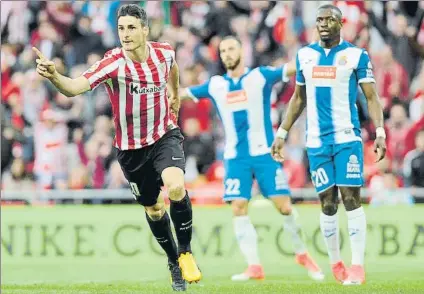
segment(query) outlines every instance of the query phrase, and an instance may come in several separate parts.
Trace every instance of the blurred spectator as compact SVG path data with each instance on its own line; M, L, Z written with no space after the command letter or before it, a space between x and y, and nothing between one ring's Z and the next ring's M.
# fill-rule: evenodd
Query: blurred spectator
M408 186L416 187L420 187L424 188L424 129L422 129L416 134L415 141L416 148L407 153L405 157L403 169L403 173L406 180Z
M395 174L390 171L386 171L379 175L375 175L371 180L369 187L370 194L371 198L370 201L370 205L375 206L386 205L413 204L413 199L409 193L402 191L396 189L400 187L400 179Z
M414 149L416 147L415 144L415 139L416 135L419 130L424 129L424 105L422 105L422 114L421 119L414 123L410 129L408 131L405 140L405 154L410 151Z
M60 189L67 189L67 161L69 160L66 155L66 150L68 134L68 131L64 123L58 113L50 109L48 109L42 112L40 122L35 123L34 130L35 156L35 161L34 170L38 187L44 189L49 189L53 188Z
M419 74L412 82L410 89L411 95L413 98L410 103L409 110L411 120L414 122L418 121L422 117L424 116L424 62L422 66L421 65L421 70Z
M306 177L307 175L303 161L298 161L294 159L291 158L289 154L291 152L287 149L285 149L284 152L284 157L286 158L284 162L283 166L288 178L289 187L292 188L300 188L305 187L305 185L307 181Z
M230 35L233 33L230 27L230 22L236 13L231 5L230 1L216 1L212 3L211 11L206 16L204 29L201 31L201 35L204 41L207 43L211 40L213 36L217 35L223 37Z
M44 83L41 76L36 73L35 69L31 69L26 72L24 77L24 81L22 81L21 88L22 101L24 106L23 113L26 121L32 125L36 124L39 121L41 110L47 106L48 97L46 87L45 89Z
M201 31L205 26L206 16L209 12L210 8L209 4L205 1L190 1L190 2L187 9L183 11L181 17L183 26L189 28L193 28L197 30L197 31Z
M74 21L75 17L75 13L72 6L72 3L68 1L47 1L46 10L47 15L49 20L55 27L57 31L63 40L67 43L69 36L69 30ZM44 53L41 49L40 51ZM46 55L47 59L49 57Z
M409 96L409 87L408 74L402 65L394 59L391 48L389 46L385 46L373 60L374 66L374 73L377 84L378 93L383 104L383 108L387 111L392 105L394 99L401 100L406 100Z
M38 28L32 33L31 38L31 42L30 40L31 45L36 47L47 57L45 58L51 59L62 54L61 47L62 43L62 39L60 39L56 28L49 21L44 21L40 23Z
M112 126L109 117L101 116L96 119L94 131L89 140L85 144L82 139L82 132L78 135L74 135L74 140L77 146L81 163L88 171L88 179L90 187L98 189L102 188L105 184L106 177L105 172L105 166L108 159L111 155L112 151L111 130Z
M10 172L6 173L2 178L2 185L3 189L12 190L28 191L32 191L35 186L33 181L30 177L26 171L24 162L22 158L15 158L12 163L10 168Z
M375 172L371 175L369 183L369 192L368 196L370 199L370 203L375 206L388 204L393 205L404 203L405 204L409 204L413 202L410 195L404 193L400 193L395 189L403 186L403 182L401 177L397 176L392 170L390 160L390 156L385 156L387 157L375 164L376 168Z
M106 183L105 187L109 189L114 189L127 188L129 185L127 181L117 160L115 160L111 163L110 167L109 172L106 178Z
M342 22L343 20L343 38L349 42L354 43L357 37L363 29L365 25L367 19L367 15L365 5L362 1L335 1L337 7L341 10L343 17Z
M71 46L67 53L67 59L69 64L74 65L85 64L87 60L87 56L92 52L104 52L105 48L103 45L101 36L92 31L91 27L92 25L92 20L88 16L84 16L79 17L76 24L71 31L72 35L72 39L70 43Z
M119 1L86 1L81 9L81 13L86 16L90 19L90 30L101 37L104 48L110 48L114 46L118 45L118 41L117 36L115 29L117 25L116 19L116 15L119 5Z
M68 180L68 188L72 190L86 189L90 188L89 173L88 169L83 165L78 165L78 166L72 169L69 175Z
M394 57L406 68L410 71L410 79L415 75L418 61L418 56L416 52L409 42L407 34L408 20L406 16L398 11L394 11L393 4L394 1L388 2L386 6L389 12L393 13L392 23L385 24L380 18L378 18L372 10L372 5L371 1L366 1L365 3L370 20L372 25L376 27L381 35L385 40L388 45L392 48ZM414 23L413 26L420 26L420 24ZM420 22L421 18L415 21ZM388 26L390 24L390 29Z
M184 144L184 152L186 157L187 165L186 175L188 179L195 178L195 176L190 176L200 173L204 174L208 169L215 159L215 156L213 144L212 137L201 133L200 130L200 124L198 120L194 118L190 118L185 120L183 127L183 133L185 137Z
M413 24L407 28L406 33L408 37L409 44L416 52L421 58L424 58L424 47L422 46L423 32L423 27L424 23L422 22L424 17L424 2L420 1L419 0L418 10L416 13L416 18L417 20L414 27L414 24ZM419 38L421 39L420 41Z
M28 8L27 9L28 1L1 1L1 31L8 29L8 35L7 42L11 44L27 44L29 37L29 28L28 26L31 20L32 16Z
M390 116L386 123L386 128L388 131L388 138L387 147L389 151L393 157L393 171L400 171L401 166L403 159L405 146L404 142L408 131L411 126L411 122L408 117L406 111L405 107L401 104L395 104L390 110Z
M12 152L13 147L15 143L24 141L24 137L20 134L22 133L18 131L10 124L10 118L6 118L6 112L4 107L2 103L0 110L1 120L1 173L8 168L9 164L13 161Z

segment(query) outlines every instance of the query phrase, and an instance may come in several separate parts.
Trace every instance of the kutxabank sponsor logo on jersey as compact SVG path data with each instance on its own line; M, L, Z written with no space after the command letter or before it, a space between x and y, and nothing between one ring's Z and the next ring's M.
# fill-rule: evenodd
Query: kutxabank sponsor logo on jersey
M130 94L134 95L135 94L147 94L156 93L164 90L166 86L166 84L162 84L159 86L154 85L152 86L141 86L139 83L131 82L129 86L130 90Z

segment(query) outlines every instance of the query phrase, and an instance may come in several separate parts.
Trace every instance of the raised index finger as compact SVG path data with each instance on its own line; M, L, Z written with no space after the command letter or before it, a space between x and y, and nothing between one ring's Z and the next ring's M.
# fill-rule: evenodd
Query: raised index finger
M36 47L32 47L32 49L37 55L41 60L47 60L47 58L40 52L42 51L39 51Z

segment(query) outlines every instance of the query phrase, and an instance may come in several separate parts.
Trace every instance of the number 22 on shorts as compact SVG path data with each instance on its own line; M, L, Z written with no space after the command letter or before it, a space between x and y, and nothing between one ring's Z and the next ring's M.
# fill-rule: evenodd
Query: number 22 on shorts
M229 178L231 179L226 179L225 184L225 194L228 195L240 195L240 181L239 179L235 179Z

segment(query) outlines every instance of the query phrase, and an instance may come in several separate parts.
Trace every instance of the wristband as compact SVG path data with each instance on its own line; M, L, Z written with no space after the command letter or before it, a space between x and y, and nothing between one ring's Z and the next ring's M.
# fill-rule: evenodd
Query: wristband
M380 137L384 139L386 139L386 135L385 131L383 127L377 127L376 130L376 137Z
M279 127L276 134L276 137L280 138L284 140L287 138L288 133L289 132L284 129Z

